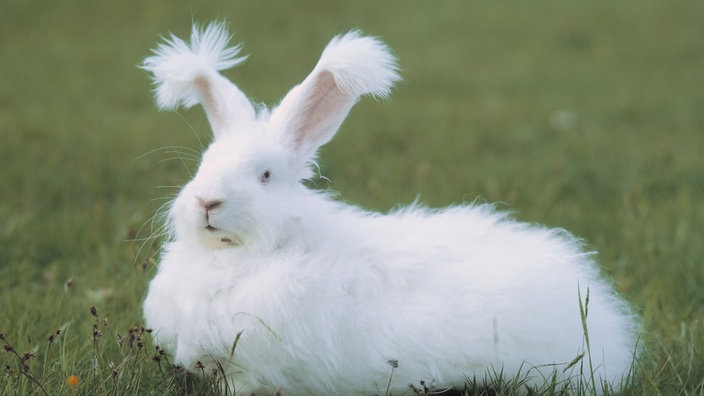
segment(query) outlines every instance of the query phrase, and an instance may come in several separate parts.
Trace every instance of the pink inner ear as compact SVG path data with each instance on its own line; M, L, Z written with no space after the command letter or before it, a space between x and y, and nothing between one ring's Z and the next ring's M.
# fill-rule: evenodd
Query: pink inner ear
M194 79L195 84L202 97L201 100L202 105L205 111L214 133L218 133L224 126L224 121L222 118L222 114L220 114L223 110L218 108L218 104L216 99L213 94L212 85L209 79L204 76L200 76Z
M306 93L298 123L295 129L294 141L297 147L313 150L329 141L339 127L354 103L354 98L340 90L336 84L333 74L328 71L322 71L315 78L310 88Z

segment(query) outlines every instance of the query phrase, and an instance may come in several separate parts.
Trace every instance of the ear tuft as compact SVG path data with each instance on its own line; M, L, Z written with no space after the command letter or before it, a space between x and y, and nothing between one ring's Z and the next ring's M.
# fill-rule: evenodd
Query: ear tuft
M272 113L269 121L274 130L280 131L281 137L291 144L298 165L303 165L312 161L318 148L331 140L351 109L361 96L368 95L383 99L389 96L394 83L400 79L399 72L395 57L384 43L373 37L362 36L357 30L334 37L326 47L313 70L300 84L289 91Z
M380 99L386 99L390 94L393 84L401 79L396 59L385 44L376 38L361 35L360 31L354 30L345 34L334 37L324 50L319 61L312 74L317 72L328 71L332 73L337 87L346 94L355 97L366 95L370 95Z
M153 55L145 59L140 67L152 73L157 104L162 109L173 109L181 105L187 108L199 103L203 100L198 81L199 77L211 78L219 71L234 67L242 63L247 57L237 57L241 49L241 45L228 47L228 43L231 37L228 33L225 24L221 22L214 22L203 28L194 24L189 44L172 34L161 43L152 51Z

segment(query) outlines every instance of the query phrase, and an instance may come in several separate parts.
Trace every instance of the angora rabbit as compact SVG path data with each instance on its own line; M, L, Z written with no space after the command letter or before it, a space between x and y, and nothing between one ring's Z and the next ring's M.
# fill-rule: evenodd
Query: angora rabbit
M421 380L436 387L463 386L465 379L501 372L505 378L524 375L538 385L555 372L558 380L569 379L590 356L595 379L617 382L629 371L635 353L638 322L628 306L602 277L589 252L583 251L579 240L564 231L520 223L486 205L472 204L433 210L416 204L385 214L370 212L341 202L327 193L309 189L301 182L312 176L318 148L330 141L356 101L364 95L385 99L399 76L395 58L380 40L353 31L332 39L311 73L271 110L255 104L218 71L240 64L239 46L228 47L229 36L223 23L214 23L204 28L194 26L190 44L172 35L141 66L153 74L157 105L163 109L203 105L215 138L204 153L198 171L173 201L168 218L172 238L164 245L158 269L144 302L144 315L157 340L184 367L193 369L197 361L213 368L218 362L239 394L267 394L280 389L284 395L365 394L402 393ZM587 323L590 352L581 363L567 367L576 356L587 351L581 310L589 289Z

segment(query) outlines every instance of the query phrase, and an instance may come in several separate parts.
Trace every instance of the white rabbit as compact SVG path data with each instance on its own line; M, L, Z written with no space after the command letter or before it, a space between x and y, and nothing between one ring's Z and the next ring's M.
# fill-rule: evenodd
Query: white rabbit
M355 102L364 94L385 99L399 76L395 58L382 42L355 31L333 38L310 75L271 110L253 105L244 94L217 71L242 63L238 47L227 47L230 36L221 22L202 28L194 26L190 44L172 35L141 66L153 74L157 103L163 110L202 104L215 135L197 172L172 203L167 221L173 236L164 246L158 269L144 303L144 315L157 340L182 366L192 369L198 360L209 366L219 362L240 394L281 392L286 395L385 393L388 385L397 395L422 380L436 386L463 386L465 379L503 371L505 379L524 374L539 385L555 371L560 381L576 374L587 359L565 371L569 362L586 350L580 305L589 290L587 325L595 379L618 382L632 365L639 326L637 318L600 273L591 253L583 251L580 241L567 232L518 222L486 205L472 204L433 210L416 204L385 214L366 211L334 199L328 193L311 190L300 182L312 176L317 148L330 141Z

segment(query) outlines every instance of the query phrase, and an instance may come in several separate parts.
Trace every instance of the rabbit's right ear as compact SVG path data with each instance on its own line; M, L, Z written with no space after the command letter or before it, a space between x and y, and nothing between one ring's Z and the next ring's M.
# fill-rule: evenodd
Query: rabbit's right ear
M180 105L187 108L199 103L203 106L214 133L216 137L225 131L233 130L237 123L254 121L255 117L255 110L248 99L237 86L221 75L219 71L233 67L243 62L247 57L237 57L241 46L227 47L230 37L223 23L213 22L203 29L194 24L191 36L190 44L173 35L153 51L153 55L145 60L141 67L153 74L157 104L162 109L174 109Z
M362 95L370 95L379 98L386 98L389 94L393 83L400 79L395 58L385 44L374 38L361 36L359 32L353 31L344 35L335 37L326 47L314 69L302 83L291 90L271 114L270 123L294 149L296 157L305 163L311 159L319 147L330 141L352 107Z

